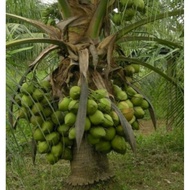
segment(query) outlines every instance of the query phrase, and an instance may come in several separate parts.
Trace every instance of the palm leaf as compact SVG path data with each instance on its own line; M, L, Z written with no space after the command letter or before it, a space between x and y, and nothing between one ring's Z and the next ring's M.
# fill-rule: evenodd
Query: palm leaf
M18 19L26 22L33 25L34 26L38 28L43 31L49 35L53 38L56 39L60 39L61 35L59 29L56 28L52 26L48 26L43 23L39 21L30 19L16 15L8 13L6 13L6 16L16 19Z
M36 59L29 65L29 67L33 67L31 68L35 67L35 65L43 59L44 59L45 55L46 56L51 52L59 48L57 45L52 45L48 47L41 52L40 55L38 55Z
M47 43L57 45L61 48L65 49L66 50L67 50L67 46L66 43L62 42L64 41L54 39L38 38L29 38L27 39L23 39L11 41L6 43L6 48L9 48L15 46L24 44L29 43Z
M78 110L77 115L75 126L76 130L76 135L77 149L79 150L82 140L84 132L86 116L86 108L88 97L88 91L87 74L89 62L89 53L87 49L85 49L80 51L79 52L79 59L80 77L81 89L81 93L79 101L79 106Z
M133 24L129 25L125 27L120 30L118 30L116 34L117 34L116 39L116 40L120 40L123 37L128 33L137 28L143 25L153 22L157 20L163 19L171 16L175 16L179 15L184 14L184 10L182 9L178 10L176 10L169 12L159 14L155 16L151 16L147 18L143 19L142 19L139 21Z
M122 126L124 130L125 136L126 141L130 144L131 147L134 152L136 151L136 143L132 128L128 121L125 118L122 113L114 103L112 102L111 104L112 108L117 114L118 115Z
M141 36L128 36L124 37L117 41L118 44L127 43L130 41L143 41L145 42L154 41L160 44L173 48L183 48L183 46L179 45L180 44L174 43L172 42L167 40L154 37L150 36L151 37Z
M163 77L170 82L175 86L176 86L183 91L183 87L182 89L180 85L179 87L179 84L175 82L177 81L173 80L175 79L171 77L162 72L162 71L154 66L153 66L138 59L125 57L118 57L114 59L116 60L114 61L124 61L129 62L134 64L138 64L143 66L157 73L161 76Z

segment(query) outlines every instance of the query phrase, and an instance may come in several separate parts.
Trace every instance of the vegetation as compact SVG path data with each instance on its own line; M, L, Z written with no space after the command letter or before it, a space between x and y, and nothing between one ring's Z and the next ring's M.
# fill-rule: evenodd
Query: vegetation
M128 149L126 155L119 155L111 152L109 155L110 166L115 170L115 179L114 183L103 183L97 184L92 188L93 190L110 189L119 189L124 190L131 189L135 189L139 190L145 187L147 190L156 189L160 190L164 189L173 190L177 189L182 190L184 189L184 158L183 131L181 128L177 128L170 132L166 131L165 125L161 124L156 132L150 132L152 126L146 127L146 132L141 130L135 132L137 139L137 144L138 148L136 156ZM10 156L7 161L7 189L34 189L38 190L43 189L67 189L66 180L70 172L69 162L61 161L52 166L48 164L44 156L39 154L36 156L36 166L33 166L30 154L30 146L25 145L17 156L11 155Z
M132 1L115 0L95 1L58 0L58 2L46 7L38 1L32 1L30 7L34 7L35 11L26 11L28 6L27 2L15 4L20 8L12 9L11 0L7 4L7 92L7 153L11 156L13 152L19 152L15 158L7 157L13 167L18 166L14 171L19 171L19 177L25 175L22 165L23 160L30 172L27 153L25 149L31 142L32 158L34 165L37 161L45 169L44 161L59 166L58 162L67 168L67 173L60 175L67 179L65 189L76 189L85 188L94 189L102 188L103 184L113 185L114 179L109 160L114 163L117 159L115 153L122 154L121 161L118 166L125 164L130 168L135 167L138 161L127 150L131 148L136 153L136 146L140 147L136 155L149 159L149 155L143 154L143 145L149 150L156 149L149 145L158 145L158 152L166 151L160 139L168 142L166 146L173 154L173 138L178 138L177 151L182 155L183 108L183 84L183 2L157 1L142 0ZM141 129L141 119L151 119L156 129L156 118L166 121L167 130L175 130L177 137L173 131L168 135L157 132L155 136L143 137L136 130ZM123 189L138 188L138 180L134 178L134 186L126 186L122 181L126 181L116 168L117 188ZM23 188L29 188L31 181L25 180L16 185ZM149 164L143 160L140 164L140 170L144 176L144 169L150 167L141 163ZM154 162L159 157L155 152L146 151L155 157ZM40 183L37 188L46 189L45 179L42 187ZM170 187L175 189L178 184L181 188L181 182ZM131 170L126 170L126 176L131 174ZM130 163L126 163L122 158L126 158ZM11 189L13 184L8 180ZM170 184L170 180L166 179L166 183ZM63 162L63 158L70 167ZM158 184L158 189L163 187ZM60 182L57 188L61 188ZM22 158L22 154L27 156ZM129 183L133 181L133 176Z

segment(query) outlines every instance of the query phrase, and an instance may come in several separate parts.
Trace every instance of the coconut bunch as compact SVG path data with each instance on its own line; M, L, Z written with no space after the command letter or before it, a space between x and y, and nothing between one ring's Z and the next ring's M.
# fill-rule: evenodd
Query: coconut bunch
M137 12L142 13L146 12L145 11L145 4L143 0L120 0L118 4L118 12L114 12L112 19L113 23L119 26L119 24L120 26L122 21L130 21L134 18L137 13Z
M115 100L117 106L125 117L127 121L131 124L133 130L139 130L139 120L144 118L147 109L151 107L150 103L139 91L135 85L131 85L134 83L134 76L138 74L140 71L140 65L136 64L129 64L129 62L126 66L125 64L122 69L123 73L123 81L121 78L117 79L117 75L115 75L112 81L113 87L113 93Z
M126 119L131 125L133 130L139 130L139 120L144 118L146 112L145 111L149 108L149 104L147 100L132 87L128 85L126 85L122 88L115 84L113 84L114 95L117 102L117 106L120 110Z
M55 101L52 96L52 87L49 81L40 81L39 83L25 82L20 88L20 93L17 94L15 98L15 102L18 108L18 119L26 119L33 127L33 137L37 144L37 149L38 153L46 155L47 160L50 164L54 164L61 159L70 160L72 159L72 148L76 140L76 130L75 125L79 107L79 101L81 93L81 87L77 86L71 86L67 95L63 95L58 101ZM110 100L108 91L105 89L89 90L88 98L86 108L86 116L84 126L84 137L87 141L96 151L107 154L112 151L122 154L126 154L127 147L124 130L118 115L115 110L112 109L112 102L114 102L125 118L131 125L133 130L139 130L139 125L138 120L143 118L145 114L145 111L149 106L148 102L144 99L142 95L140 94L130 86L126 85L121 87L113 83L112 87L114 100ZM128 65L124 69L126 76L129 77L138 72L139 72L139 68L132 65Z
M113 150L119 153L124 154L126 151L126 143L124 138L124 134L120 134L116 132L116 127L119 123L119 118L116 113L112 110L111 103L110 99L108 98L108 94L107 90L103 89L96 90L90 90L87 103L87 109L84 127L84 138L86 138L89 144L93 146L97 152L108 153ZM64 121L61 126L57 127L58 132L65 137L75 142L76 134L75 124L76 120L79 103L80 91L80 86L72 86L70 90L69 96L65 97L59 101L58 106L58 110L64 112Z
M72 160L71 145L73 144L72 140L68 139L68 137L63 137L63 131L67 131L66 127L61 125L64 123L64 117L66 113L59 110L57 101L53 100L52 96L52 92L51 85L49 81L40 81L40 83L29 82L25 82L20 88L20 92L15 96L15 104L18 109L17 112L17 120L24 119L30 123L32 127L33 131L33 137L37 144L37 149L38 153L42 154L46 154L47 160L50 164L56 163L59 159L63 158L66 160Z
M20 97L19 112L24 109L23 115L19 114L19 119L27 119L33 127L33 137L37 144L37 151L41 154L46 154L47 161L51 164L54 164L61 159L70 160L72 159L72 146L76 140L76 132L75 125L79 104L80 92L81 90L79 86L72 86L69 91L69 95L62 98L58 102L54 102L46 97L42 88L35 88L31 83L24 83L21 87L19 95ZM108 153L113 150L118 153L125 154L127 146L124 137L124 133L121 133L121 129L117 130L117 125L119 125L119 118L116 113L112 111L110 98L109 100L107 90L103 89L91 90L90 91L87 103L87 110L84 127L84 138L86 138L89 144L93 146L95 150L104 153ZM36 91L35 89L39 89L43 94L36 99L34 95ZM47 102L45 103L43 96L45 96ZM45 110L50 107L50 112ZM27 86L28 88L22 89Z
M17 118L20 119L26 119L30 121L31 123L35 125L39 123L40 124L43 120L43 118L49 117L49 116L52 112L52 103L53 101L51 97L51 86L49 81L44 80L39 83L29 82L24 82L20 88L20 89L19 93L17 93L14 99L15 104L18 109L16 113L17 113Z

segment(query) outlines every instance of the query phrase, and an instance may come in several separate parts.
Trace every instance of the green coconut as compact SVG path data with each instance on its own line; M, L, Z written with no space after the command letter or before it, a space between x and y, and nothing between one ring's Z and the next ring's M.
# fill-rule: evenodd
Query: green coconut
M85 125L84 130L87 131L91 128L91 123L89 118L87 116L85 120Z
M114 122L112 118L109 114L104 114L104 123L103 121L102 126L107 127L112 127L114 124Z
M35 89L33 93L32 94L33 99L36 101L40 101L44 98L44 94L43 90L39 89Z
M62 159L71 161L73 157L72 154L72 150L70 148L66 147L64 149L61 157Z
M125 7L126 5L128 9L130 7L133 5L133 0L120 0L119 2L121 6Z
M32 109L31 109L33 114L36 115L38 115L42 113L43 111L43 107L41 103L37 102L32 105Z
M27 108L32 107L33 103L32 97L24 94L21 99L21 104L22 106Z
M136 94L138 93L130 86L127 86L126 88L125 86L125 90L129 97L131 97L135 95Z
M134 0L133 3L133 7L137 9L139 11L143 11L145 7L145 5L144 0Z
M68 136L70 140L71 139L72 140L76 138L76 131L75 127L71 127L73 128L70 128Z
M29 82L24 82L26 83L23 83L20 89L20 92L25 94L28 95L33 93L34 89L35 89L33 84Z
M43 122L44 121L42 117L37 115L32 115L30 118L30 123L34 125L35 126L41 126Z
M134 121L131 125L133 130L139 130L140 129L139 124L139 122L138 121Z
M49 164L50 163L52 165L58 162L59 158L55 156L51 153L47 153L49 154L46 154L46 158Z
M60 140L60 134L58 132L54 131L46 135L46 140L50 145L54 145L58 144L58 143Z
M54 125L52 121L50 120L46 121L44 121L41 126L41 128L44 134L47 134L52 132L54 128Z
M112 18L113 23L117 26L121 25L122 17L122 13L119 12L119 13L114 12Z
M136 64L131 64L135 70L135 73L139 73L140 71L140 65Z
M28 119L30 115L29 109L25 107L20 107L19 110L18 116L19 118Z
M134 108L134 114L137 119L142 119L144 117L145 113L143 109L139 106L135 107Z
M149 104L147 100L143 99L141 103L140 107L145 110L149 108Z
M126 143L124 138L118 135L115 135L115 136L111 142L112 149L116 152L121 154L125 154L126 153L126 149L127 149Z
M124 137L125 135L124 130L122 126L123 125L119 125L115 128L116 130L116 134L117 134Z
M127 102L125 101L120 101L117 105L117 107L121 110L125 109L130 108Z
M130 99L127 99L126 102L128 104L129 108L133 108L134 106Z
M58 110L54 112L51 114L51 119L55 125L56 124L59 125L63 123L64 121L64 117L65 117L64 113Z
M75 115L78 111L79 105L79 100L71 100L68 106L68 109L69 111L74 113Z
M125 10L124 16L124 20L127 21L131 21L135 15L136 14L136 10L133 9L133 8L129 8Z
M106 132L104 128L99 126L95 127L92 127L89 132L94 138L98 138L103 137L106 135Z
M105 113L109 113L111 110L111 101L107 98L103 98L99 99L98 105L98 109L103 112Z
M52 146L51 148L51 152L54 156L59 158L62 154L63 152L63 146L62 142L60 142L57 144Z
M41 129L40 128L36 128L33 134L33 136L34 140L39 141L45 141L45 136Z
M43 80L42 82L41 80L39 84L41 88L44 92L49 92L50 91L52 87L51 86L50 81L46 80Z
M112 111L110 112L110 116L111 116L115 126L119 125L120 121L118 114L114 111Z
M121 91L123 90L118 86L119 85L113 84L113 90L115 94L116 94Z
M37 151L41 154L47 153L51 150L51 146L49 145L47 141L40 141L42 142L39 141L37 145Z
M89 144L93 145L97 144L100 140L100 138L97 138L90 134L87 135L87 140Z
M75 100L79 99L81 90L82 89L78 86L73 86L70 88L69 95L70 97Z
M109 153L111 150L111 143L108 141L104 140L100 140L96 145L95 143L95 150L99 152L105 153Z
M135 120L136 122L136 118L134 114L132 118L129 122L129 124L132 124Z
M136 93L133 97L132 95L131 102L132 102L134 106L140 106L143 100L143 96L142 95L137 93L137 95Z
M116 99L120 101L128 100L127 99L128 97L126 92L122 90L118 92L117 92L115 96Z
M71 102L71 98L69 97L64 97L58 104L58 109L61 111L67 111L68 109L69 103Z
M90 115L89 114L89 118L92 124L94 125L98 125L103 123L104 121L104 114L99 110L97 110L94 114Z
M48 106L46 106L46 108L45 106L43 110L43 114L46 118L50 116L51 116L51 115L53 112L52 108Z
M127 76L132 76L135 72L135 70L133 66L132 65L128 65L124 67L124 70Z
M64 123L65 124L60 125L57 127L57 131L63 136L69 135L68 134L68 132L70 128L70 126L69 126Z
M90 115L94 114L97 110L98 108L98 104L96 103L97 102L92 99L88 99L87 104L87 114Z
M114 137L116 134L116 129L114 127L110 127L105 129L106 133L106 134L103 138L108 141L111 141Z
M68 112L65 116L64 120L65 124L69 126L73 126L75 124L76 120L76 115L74 113L70 112Z

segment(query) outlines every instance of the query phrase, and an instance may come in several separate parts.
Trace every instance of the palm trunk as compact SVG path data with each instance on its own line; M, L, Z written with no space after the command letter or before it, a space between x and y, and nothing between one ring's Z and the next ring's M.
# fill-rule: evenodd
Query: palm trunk
M71 173L67 180L68 184L73 186L77 189L80 187L89 186L87 185L93 184L97 182L109 180L110 179L114 176L110 169L107 154L103 154L96 151L94 149L91 145L89 145L86 139L83 139L83 140L81 144L80 150L78 152L76 145L73 148L73 159L70 164L71 168Z

